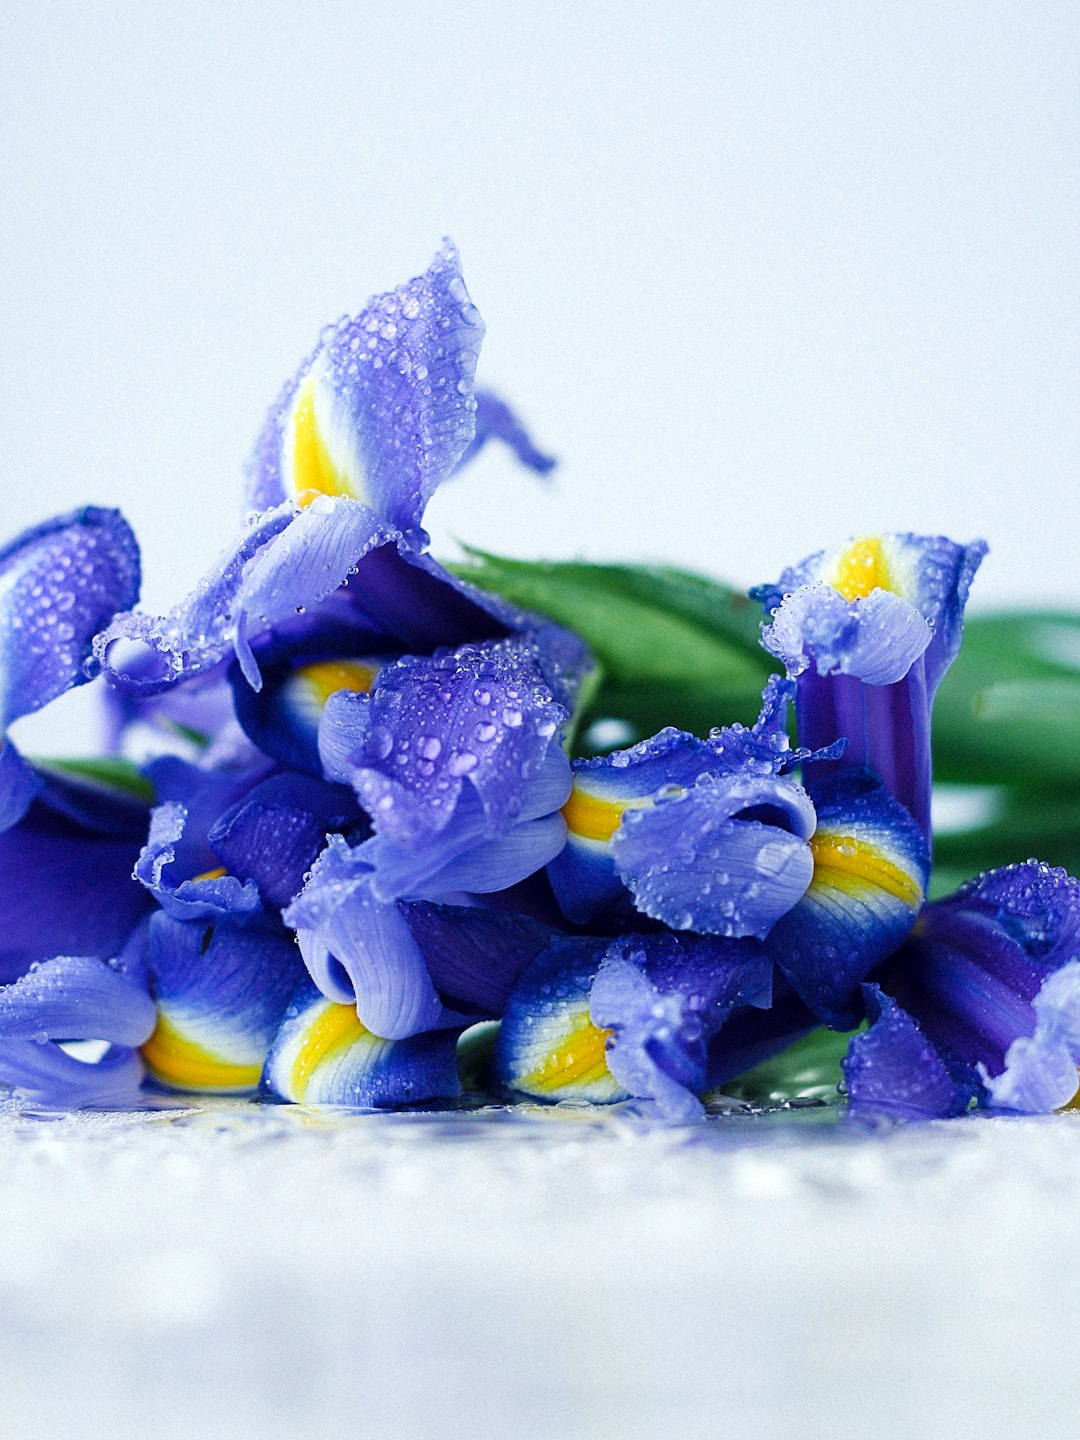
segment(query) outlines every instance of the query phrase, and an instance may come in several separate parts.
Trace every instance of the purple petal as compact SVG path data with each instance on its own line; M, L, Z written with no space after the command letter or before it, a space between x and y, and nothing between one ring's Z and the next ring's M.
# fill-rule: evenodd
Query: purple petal
M341 837L333 836L315 865L303 892L285 913L285 922L297 931L303 957L317 985L329 998L342 1003L355 997L357 1013L366 1028L384 1039L398 1039L447 1024L447 1017L428 974L423 955L396 904L376 899L371 890L371 868L359 851L351 851Z
M828 584L817 583L797 588L782 601L762 635L763 646L785 663L791 675L800 675L812 665L820 676L849 675L869 685L887 685L903 679L914 662L925 652L933 637L932 628L915 607L897 595L876 589L869 595L848 602Z
M805 792L792 781L768 776L704 776L688 791L648 808L626 810L611 843L618 874L633 893L637 909L677 929L727 936L764 936L778 919L798 902L811 882L814 866L808 840L815 827L814 808Z
M541 678L537 646L524 639L466 646L425 659L407 657L381 670L369 696L340 691L327 705L320 731L320 748L329 778L349 781L372 818L377 833L404 844L418 846L431 840L449 823L466 783L479 795L491 833L507 829L521 813L527 784L539 771L566 713Z
M139 551L133 533L118 511L90 507L55 518L27 531L0 550L0 733L16 718L31 713L88 678L84 666L90 655L93 637L119 611L130 607L137 601L140 581Z
M862 1018L861 982L900 945L914 924L924 893L929 864L923 832L906 811L864 771L837 775L812 792L819 823L810 843L814 858L814 876L803 898L774 925L765 940L766 948L799 997L827 1024L837 1029L851 1029Z
M907 1120L942 1118L962 1114L968 1107L972 1091L956 1083L944 1061L910 1016L876 985L867 984L862 987L870 1029L853 1037L842 1065L852 1113L885 1116Z
M300 774L277 775L258 785L217 820L208 833L209 845L230 873L245 882L254 881L264 902L272 908L283 908L302 890L304 879L324 845L328 833L355 829L363 820L350 791Z
M502 1014L510 993L520 976L552 939L551 928L525 916L474 907L451 906L417 902L402 906L407 925L423 954L429 974L438 991L457 1005L467 1005L495 1018Z
M386 295L375 296L355 319L344 318L326 331L320 344L280 396L259 439L251 470L250 499L260 509L281 499L302 500L312 493L349 496L368 505L379 517L407 532L417 532L427 503L436 487L450 474L475 434L473 379L484 326L464 287L457 252L447 240L425 273Z
M475 435L458 463L458 471L470 463L490 440L499 440L510 448L519 462L540 475L545 475L553 469L557 462L553 457L537 449L520 419L507 403L490 391L478 390L476 394Z
M156 1007L141 985L93 956L54 958L43 963L13 983L0 988L0 1042L11 1039L86 1040L107 1040L129 1046L139 1045L149 1037L154 1027Z
M351 1005L334 1004L306 978L296 991L281 1024L264 1068L263 1090L279 1099L296 1103L343 1105L367 1109L395 1109L407 1105L457 1098L461 1089L456 1066L457 1029L442 1029L395 1040L381 1039L363 1026Z
M38 1043L32 1040L13 1040L0 1044L0 1083L43 1105L66 1109L93 1108L134 1108L142 1103L141 1084L145 1071L138 1052L127 1047L111 1046L96 1062L88 1062L69 1055L54 1043Z
M153 902L131 876L139 851L138 841L113 839L76 826L41 805L34 805L22 822L0 834L0 889L4 895L4 928L0 940L0 979L15 978L31 964L59 955L88 954L106 960L116 956Z

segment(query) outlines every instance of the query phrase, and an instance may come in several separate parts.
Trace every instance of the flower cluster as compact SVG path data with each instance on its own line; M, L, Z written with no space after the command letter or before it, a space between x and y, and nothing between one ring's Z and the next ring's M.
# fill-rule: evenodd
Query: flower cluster
M597 675L588 647L570 630L463 581L432 559L422 521L430 495L489 439L503 440L534 471L551 467L506 405L473 387L483 327L448 244L425 273L328 329L270 411L249 471L247 523L196 591L164 617L138 611L138 546L118 513L90 508L36 527L0 553L0 1083L50 1106L133 1105L151 1090L376 1107L449 1101L461 1093L463 1063L490 1095L539 1101L626 1102L674 1121L693 1120L727 1083L821 1026L854 1033L843 1068L851 1107L906 1116L955 1115L975 1104L1014 1110L1052 1110L1074 1097L1080 1053L1080 884L1034 861L983 875L948 899L926 904L930 859L930 718L935 690L960 647L964 602L985 547L902 533L862 538L812 556L759 590L765 650L779 662L753 726L732 723L700 736L670 727L627 748L574 759L574 734ZM109 753L96 762L30 762L6 733L12 723L92 678L108 707Z

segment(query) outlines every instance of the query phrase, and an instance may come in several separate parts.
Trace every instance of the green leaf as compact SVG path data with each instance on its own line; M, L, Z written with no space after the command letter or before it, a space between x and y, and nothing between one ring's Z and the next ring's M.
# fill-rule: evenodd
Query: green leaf
M836 1101L843 1076L840 1063L852 1038L850 1033L839 1033L822 1028L812 1032L775 1057L755 1067L722 1087L722 1095L760 1105L775 1104L794 1099L816 1099Z
M935 705L933 731L935 777L944 781L1004 784L1030 789L1057 787L1066 781L1080 785L1080 614L1040 611L977 616L966 621L962 650L942 683Z
M987 869L1034 857L1049 864L1063 866L1074 874L1080 874L1080 789L1060 786L1056 792L1043 794L1020 791L1004 791L997 811L984 823L970 829L935 835L935 859L932 894L936 898L954 888L955 884Z
M40 770L59 774L99 788L114 790L150 805L154 804L155 794L152 784L134 764L126 760L112 757L64 758L35 758L32 763Z
M615 718L625 721L638 737L670 724L700 732L737 720L750 724L757 716L762 685L776 667L760 646L760 609L745 593L695 573L664 566L600 565L578 562L524 562L470 550L468 562L449 568L480 588L499 593L520 607L542 614L577 632L590 647L602 670L601 681L589 703L586 719Z

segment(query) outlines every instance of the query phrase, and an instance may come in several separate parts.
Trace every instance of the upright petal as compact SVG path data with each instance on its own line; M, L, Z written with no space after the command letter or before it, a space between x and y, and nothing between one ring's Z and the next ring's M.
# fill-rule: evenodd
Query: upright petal
M497 439L509 447L519 462L540 475L545 475L556 466L555 458L539 450L520 419L507 403L491 391L477 390L475 394L476 405L474 437L458 462L457 470L463 469L490 440Z
M345 496L363 502L380 517L407 533L417 533L431 493L450 474L474 436L476 403L472 381L485 328L466 291L455 247L447 240L426 272L395 290L372 298L360 314L327 328L318 347L283 391L271 412L257 446L250 473L250 500L259 509L286 499L304 504L317 495Z
M88 678L84 665L90 655L93 637L116 613L133 605L138 597L140 578L139 552L134 535L118 511L89 507L50 520L23 533L0 551L0 734L16 718L31 713Z

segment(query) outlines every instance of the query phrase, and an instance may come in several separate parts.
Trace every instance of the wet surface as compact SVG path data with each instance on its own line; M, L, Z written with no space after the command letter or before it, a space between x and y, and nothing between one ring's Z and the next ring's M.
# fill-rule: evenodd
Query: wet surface
M0 1433L8 1440L39 1436L290 1437L306 1434L557 1437L638 1436L992 1436L1072 1433L1074 1326L1080 1310L1080 1124L1072 1114L1046 1120L977 1119L872 1131L847 1124L833 1107L722 1114L685 1129L654 1129L628 1115L573 1107L497 1108L387 1115L218 1102L137 1112L53 1116L0 1106Z

